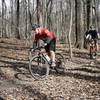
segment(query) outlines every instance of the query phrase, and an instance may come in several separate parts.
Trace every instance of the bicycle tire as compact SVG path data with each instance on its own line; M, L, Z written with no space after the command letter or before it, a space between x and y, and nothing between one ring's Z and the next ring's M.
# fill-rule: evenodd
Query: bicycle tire
M57 61L56 61L56 65L55 69L57 73L61 73L60 72L64 73L66 69L65 64L65 60L62 54L58 53L56 53L55 56L56 60L59 60Z
M47 77L45 76L48 76L49 72L49 65L45 59L41 56L37 55L39 56L35 56L30 59L29 64L29 72L31 73L32 77L36 79L37 80L41 80Z
M93 46L90 46L90 59L93 59L94 55L93 48Z
M93 48L94 47L90 46L90 59L93 59Z

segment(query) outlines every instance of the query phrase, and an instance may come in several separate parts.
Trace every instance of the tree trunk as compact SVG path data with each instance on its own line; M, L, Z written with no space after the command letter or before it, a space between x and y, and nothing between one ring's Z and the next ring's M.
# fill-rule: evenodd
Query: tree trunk
M6 6L5 0L2 0L2 24L1 33L1 37L7 37L6 30L6 19L5 21L6 17L6 9L7 11Z
M92 25L92 0L87 0L87 29L89 29L89 26Z
M20 16L19 11L19 0L15 0L16 10L16 19L15 24L16 22L15 33L15 37L19 39L20 39L19 28L19 14Z
M43 25L41 24L43 24L42 15L42 0L37 0L37 24Z
M75 30L76 34L76 41L75 46L78 48L83 48L84 46L84 30L83 32L84 28L83 24L84 26L83 17L83 4L81 0L75 0L75 28L76 32Z
M70 20L70 25L68 37L69 45L70 58L72 60L73 55L72 50L72 44L71 39L72 41L71 36L72 27L73 17L73 6L71 6L71 1L70 4L71 11Z

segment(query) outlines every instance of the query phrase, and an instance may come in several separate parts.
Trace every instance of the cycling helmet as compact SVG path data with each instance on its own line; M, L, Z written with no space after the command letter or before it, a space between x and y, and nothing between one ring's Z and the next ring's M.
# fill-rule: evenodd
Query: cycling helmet
M95 28L94 25L91 25L90 28L91 29Z
M40 25L35 24L33 25L32 26L32 30L35 30L36 28L40 28Z

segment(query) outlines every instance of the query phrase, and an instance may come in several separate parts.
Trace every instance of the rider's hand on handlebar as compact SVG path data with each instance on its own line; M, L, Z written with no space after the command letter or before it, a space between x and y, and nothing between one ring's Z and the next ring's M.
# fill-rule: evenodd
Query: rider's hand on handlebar
M34 48L31 48L30 51L33 52L34 50Z
M47 46L47 43L44 43L44 47Z

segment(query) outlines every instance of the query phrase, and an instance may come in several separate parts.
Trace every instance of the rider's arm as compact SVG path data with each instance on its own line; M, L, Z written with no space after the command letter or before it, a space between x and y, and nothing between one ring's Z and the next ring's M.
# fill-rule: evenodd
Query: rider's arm
M50 36L48 36L46 42L47 44L50 43L51 39Z
M33 41L33 48L34 50L37 46L37 41Z
M85 38L87 38L87 36L89 33L89 31L86 31L85 34Z
M98 39L100 39L100 35L98 31L97 33Z

